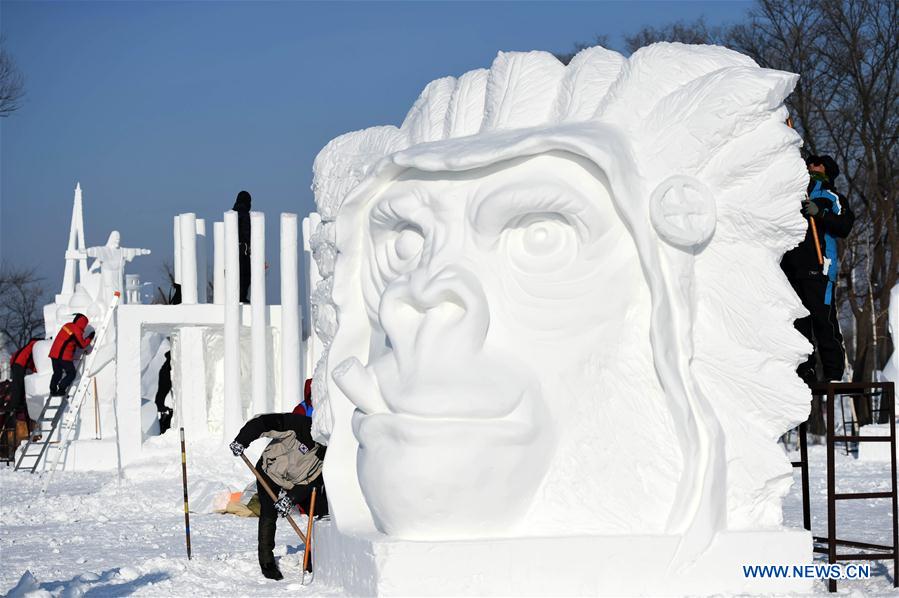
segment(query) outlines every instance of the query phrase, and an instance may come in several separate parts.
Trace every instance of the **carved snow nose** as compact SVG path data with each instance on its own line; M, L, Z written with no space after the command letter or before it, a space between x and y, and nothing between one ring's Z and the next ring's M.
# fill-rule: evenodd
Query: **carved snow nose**
M422 268L393 282L385 291L379 309L380 320L394 351L401 372L414 367L423 360L446 360L443 365L448 366L463 355L469 355L480 350L486 336L489 323L489 311L485 293L478 279L465 268L453 265L445 267L435 272L426 268Z

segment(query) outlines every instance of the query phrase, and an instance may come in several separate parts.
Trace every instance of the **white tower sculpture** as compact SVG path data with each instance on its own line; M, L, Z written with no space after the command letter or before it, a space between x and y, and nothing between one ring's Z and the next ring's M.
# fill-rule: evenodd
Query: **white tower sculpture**
M79 181L76 185L73 203L69 237L66 255L66 262L62 287L60 293L56 298L57 303L65 302L75 293L75 286L78 281L82 283L88 278L87 256L71 254L70 252L85 249L82 197L82 192ZM76 263L78 268L76 281Z

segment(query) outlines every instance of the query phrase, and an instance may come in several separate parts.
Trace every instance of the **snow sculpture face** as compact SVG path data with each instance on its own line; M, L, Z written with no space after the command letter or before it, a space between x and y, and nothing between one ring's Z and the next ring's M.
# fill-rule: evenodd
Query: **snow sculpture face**
M324 472L337 525L346 533L382 532L404 538L432 540L489 536L664 533L682 536L680 556L687 561L708 546L717 530L778 526L781 498L789 488L789 464L772 439L806 416L809 397L793 371L808 347L790 323L802 310L777 265L780 255L803 238L804 224L796 209L807 181L796 134L784 125L783 101L796 77L759 68L750 59L722 48L656 43L627 59L599 47L585 50L566 67L544 52L500 54L491 68L431 82L400 127L378 127L336 138L316 158L314 188L323 223L311 241L323 279L313 294L313 324L327 350L314 374L315 433L330 444Z
M595 355L597 346L619 344L626 328L620 318L642 285L636 250L613 206L602 171L579 156L552 153L461 173L405 172L366 205L368 227L361 267L367 278L363 290L372 338L383 339L380 353L370 358L370 369L382 400L366 404L367 389L346 388L348 397L359 406L353 424L359 444L359 474L364 494L382 528L405 535L452 534L454 522L447 514L458 510L471 511L482 530L502 531L520 515L546 473L556 442L555 424L572 412L577 395L560 393L556 374L572 371L572 355ZM444 503L426 511L410 510L408 503ZM396 487L406 488L405 500L396 500Z

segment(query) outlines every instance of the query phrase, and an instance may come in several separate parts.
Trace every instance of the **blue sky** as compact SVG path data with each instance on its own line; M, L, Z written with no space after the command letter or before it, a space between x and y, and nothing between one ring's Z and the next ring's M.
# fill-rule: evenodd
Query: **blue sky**
M119 229L124 245L151 248L153 255L136 260L129 271L139 273L144 281L161 281L161 261L171 259L172 215L190 211L210 220L219 219L241 188L252 192L255 208L267 212L269 295L277 302L277 217L284 210L304 215L313 209L311 167L315 155L331 138L348 131L383 124L399 124L422 88L433 79L489 65L498 50L569 51L574 43L608 34L612 48L621 49L623 36L644 26L704 17L710 25L741 20L750 2L578 2L484 3L468 2L22 2L0 1L0 31L26 78L27 94L22 109L0 122L0 257L20 265L36 267L51 292L59 292L74 184L80 180L84 191L87 244L103 244L110 230Z

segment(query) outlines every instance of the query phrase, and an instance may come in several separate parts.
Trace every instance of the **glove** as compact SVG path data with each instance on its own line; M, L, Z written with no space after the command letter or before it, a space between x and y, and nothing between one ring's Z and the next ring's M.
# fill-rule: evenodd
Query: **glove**
M818 205L814 202L808 199L807 199L802 202L802 206L801 211L804 217L813 217L818 215L821 211Z
M244 452L246 448L243 445L236 441L230 443L229 447L235 457L241 456Z
M289 515L294 506L293 502L290 498L283 490L279 497L279 498L274 504L275 509L281 517L285 517Z

